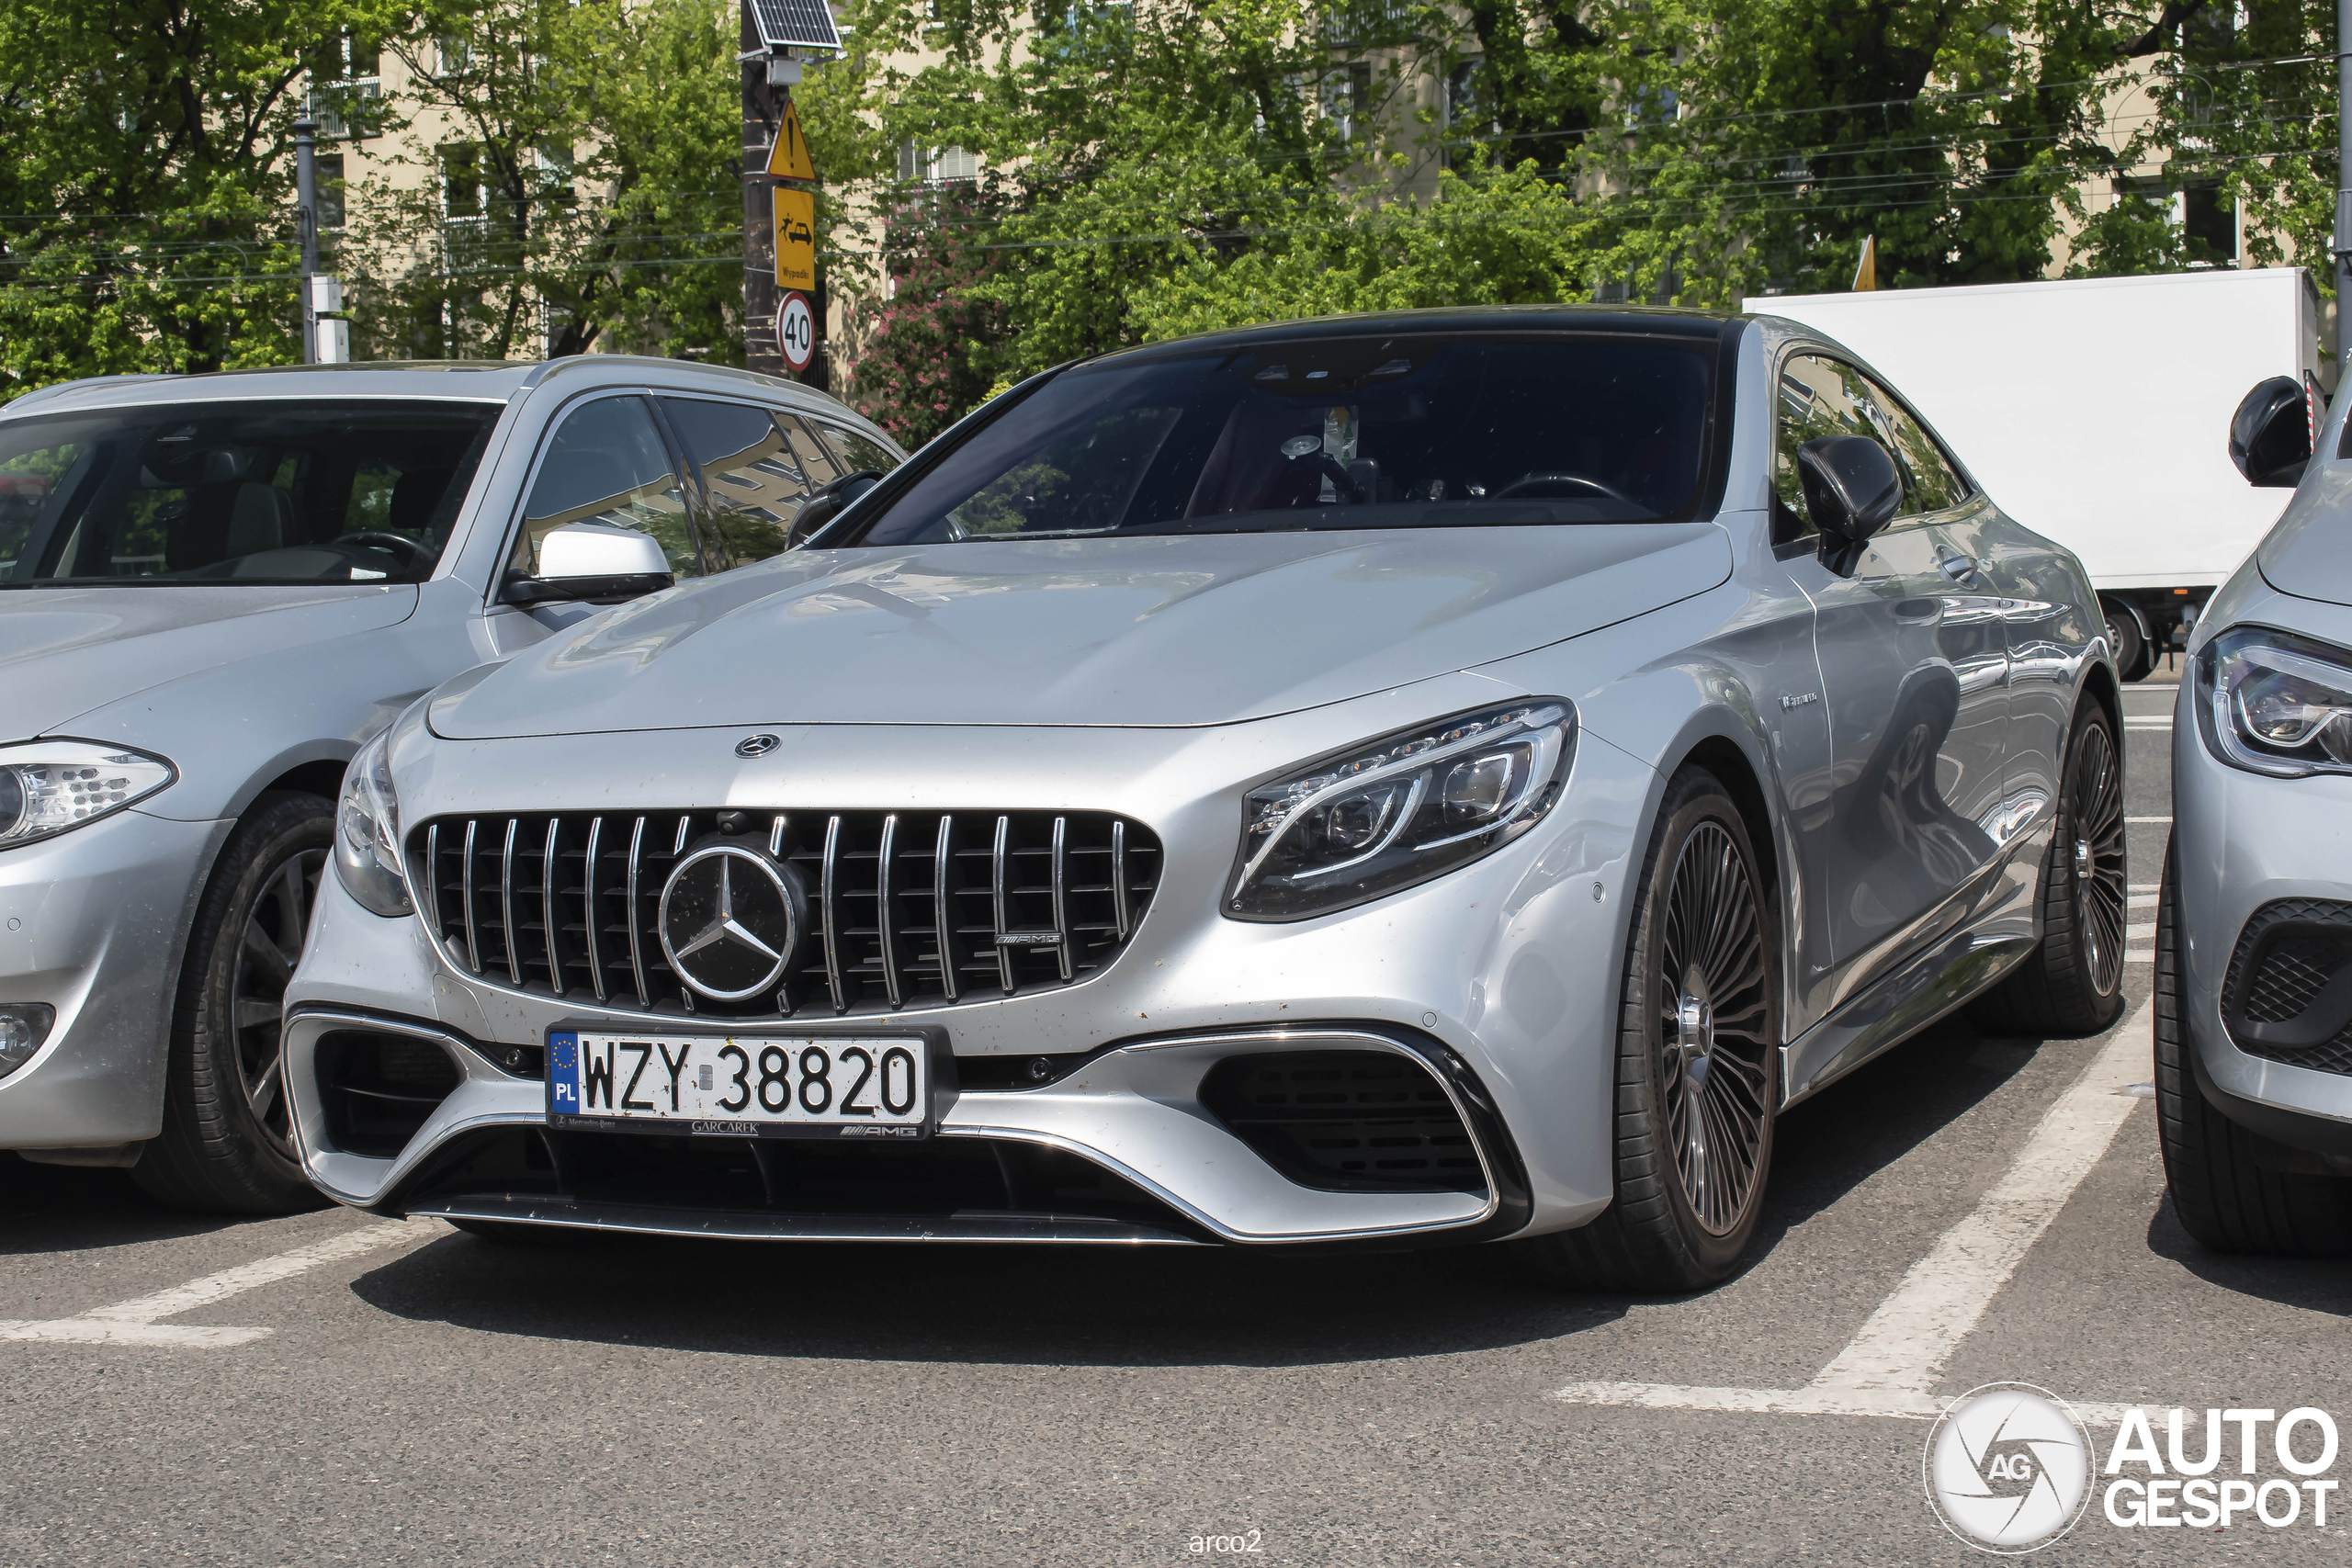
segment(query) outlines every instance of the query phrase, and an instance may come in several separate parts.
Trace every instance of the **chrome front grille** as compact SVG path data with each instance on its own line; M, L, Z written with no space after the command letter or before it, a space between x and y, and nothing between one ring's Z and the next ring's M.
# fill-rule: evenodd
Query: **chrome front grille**
M1104 813L690 812L454 816L426 821L409 836L410 873L433 934L451 964L497 985L591 1006L735 1019L894 1011L1017 995L1083 980L1107 964L1136 930L1159 879L1160 845L1147 828ZM685 987L664 956L654 922L671 868L692 849L721 840L763 850L803 889L809 919L776 993L718 1003Z

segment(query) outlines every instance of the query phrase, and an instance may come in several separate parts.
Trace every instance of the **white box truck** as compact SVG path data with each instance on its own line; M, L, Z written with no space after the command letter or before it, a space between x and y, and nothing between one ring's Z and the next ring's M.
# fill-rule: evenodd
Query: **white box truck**
M1789 318L1835 339L1880 369L1953 447L1962 461L2008 513L2077 553L2098 592L2125 678L2141 679L2276 521L2291 491L2251 487L2228 457L2229 422L2240 400L2261 380L2283 375L2303 381L2316 401L2320 359L2317 294L2303 268L2288 268L1747 299L1747 310Z

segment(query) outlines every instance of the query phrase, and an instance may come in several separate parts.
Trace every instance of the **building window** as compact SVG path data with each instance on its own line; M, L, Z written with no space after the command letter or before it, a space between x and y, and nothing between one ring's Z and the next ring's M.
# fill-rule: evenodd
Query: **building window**
M1323 81L1323 111L1342 141L1352 141L1369 130L1365 119L1371 105L1373 87L1373 65L1368 62L1356 62L1326 73Z
M347 31L338 34L311 62L311 89L305 99L306 110L318 124L320 138L332 141L381 135L376 106L381 93L380 48L376 42Z
M437 151L445 219L453 221L478 221L485 216L488 205L482 149L476 143L457 143L444 145Z
M537 164L540 186L547 198L566 207L576 204L575 167L576 160L574 150L568 146L542 146L537 149Z
M322 231L338 231L345 228L346 220L345 193L345 160L342 154L326 154L315 158L316 208L318 228Z
M959 147L924 149L910 139L900 143L899 151L899 177L902 182L929 184L965 183L977 180L979 163L977 155Z

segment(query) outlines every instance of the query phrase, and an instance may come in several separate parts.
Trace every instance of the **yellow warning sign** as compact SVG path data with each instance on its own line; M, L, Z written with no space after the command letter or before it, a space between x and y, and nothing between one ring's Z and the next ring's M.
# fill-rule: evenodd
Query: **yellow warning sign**
M785 179L816 182L818 178L797 111L797 106L787 98L783 117L766 167L768 175Z
M816 288L815 198L813 193L777 186L773 192L775 248L775 277L780 288L811 290Z

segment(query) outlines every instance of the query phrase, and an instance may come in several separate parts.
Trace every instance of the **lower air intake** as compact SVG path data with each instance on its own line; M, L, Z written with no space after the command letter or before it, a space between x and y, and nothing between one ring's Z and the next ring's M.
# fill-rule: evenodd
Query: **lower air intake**
M396 1157L463 1078L459 1069L444 1050L430 1043L401 1035L348 1029L322 1035L316 1051L318 1085L331 1145L345 1152L380 1158Z
M1400 1054L1374 1051L1322 1051L1237 1055L1219 1063L1202 1083L1201 1103L1278 1170L1303 1186L1329 1190L1483 1190L1487 1182L1473 1140L1439 1082L1420 1062Z
M2224 979L2222 1016L2233 1044L2248 1055L2316 1071L2352 1076L2352 902L2318 899L2288 899L2267 904L2249 919L2239 939Z

